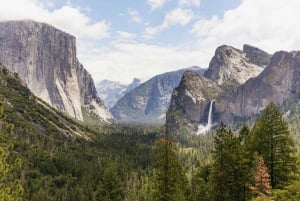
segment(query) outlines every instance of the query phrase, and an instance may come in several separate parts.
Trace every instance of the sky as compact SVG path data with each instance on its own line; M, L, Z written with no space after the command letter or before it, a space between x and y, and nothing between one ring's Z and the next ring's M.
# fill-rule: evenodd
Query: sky
M225 44L241 49L244 44L250 44L271 53L281 50L291 51L300 49L300 0L294 0L8 0L0 0L0 21L29 19L50 24L75 36L77 41L77 58L91 74L96 82L106 79L123 83L130 83L133 78L148 79L158 74L191 66L198 66L207 68L216 48L221 45Z

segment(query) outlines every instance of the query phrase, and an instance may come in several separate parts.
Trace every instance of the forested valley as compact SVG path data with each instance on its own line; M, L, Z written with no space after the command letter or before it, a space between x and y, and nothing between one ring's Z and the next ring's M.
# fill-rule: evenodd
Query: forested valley
M167 133L165 127L147 127L123 125L85 125L70 119L69 122L73 122L73 129L63 128L70 132L77 129L87 132L86 137L75 137L71 135L64 135L61 130L66 124L60 124L61 119L53 115L51 111L45 109L15 75L11 75L2 68L1 81L0 129L1 133L0 144L0 200L21 200L40 201L44 200L97 201L203 201L285 200L300 200L299 190L300 186L298 145L294 143L296 136L290 135L288 123L274 103L270 103L257 120L251 125L244 124L241 128L233 131L230 127L221 123L216 130L206 135L194 135L181 131L175 134Z

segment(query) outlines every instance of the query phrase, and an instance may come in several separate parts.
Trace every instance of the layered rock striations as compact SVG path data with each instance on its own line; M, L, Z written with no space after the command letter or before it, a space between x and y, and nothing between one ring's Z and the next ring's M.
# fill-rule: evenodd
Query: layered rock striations
M93 80L90 75L79 62L76 56L76 41L75 37L57 29L47 24L30 21L11 21L0 23L0 62L7 66L12 71L18 73L21 79L26 82L30 90L36 95L54 107L69 114L70 116L82 121L83 119L82 108L86 108L91 113L103 120L108 122L112 120L112 116L105 107L97 94Z

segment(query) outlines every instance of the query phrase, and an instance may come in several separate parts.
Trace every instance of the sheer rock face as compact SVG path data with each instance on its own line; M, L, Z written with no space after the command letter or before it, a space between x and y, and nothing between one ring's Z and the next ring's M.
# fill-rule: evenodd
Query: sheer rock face
M173 92L169 109L168 110L166 118L168 132L172 132L184 127L194 132L196 132L199 124L204 122L207 118L209 106L210 104L210 100L214 100L223 91L215 82L208 79L203 76L198 74L194 72L189 71L185 72L179 85Z
M92 113L98 116L102 120L108 122L112 120L112 117L97 95L93 80L90 75L79 62L76 56L76 41L75 37L46 24L29 21L11 21L0 23L0 62L7 66L12 71L18 73L21 79L25 81L32 92L39 97L54 107L62 111L79 120L83 121L82 108L86 108Z
M210 67L204 74L209 79L190 73L184 75L178 88L174 90L170 106L167 115L167 127L170 132L183 128L193 132L197 131L197 125L205 125L207 119L209 106L211 101L215 100L213 107L213 123L218 123L222 121L228 125L238 119L243 120L260 113L271 102L281 105L284 101L300 99L300 51L286 52L284 51L276 52L272 57L263 51L253 47L245 45L244 52L228 46L223 46L217 49L215 57L212 60ZM235 69L233 60L239 61L241 66L235 66L241 71L246 70L250 66L257 68L264 70L258 75L254 76L249 79L239 79L242 72L227 70L230 69ZM233 82L236 84L230 86Z
M230 121L234 116L241 117L249 117L262 111L271 101L279 105L283 103L285 100L292 99L300 99L300 51L292 52L287 52L281 51L274 54L269 64L259 76L251 79L241 86L231 90L221 96L216 100L215 107L220 115L220 119L226 122Z
M210 63L208 70L204 74L205 77L210 79L214 81L220 85L226 85L229 87L234 86L238 86L242 84L249 79L258 75L262 72L264 66L259 66L260 62L256 61L255 58L260 58L259 53L264 54L257 48L255 48L248 45L245 47L246 52L229 46L224 45L216 48L215 54ZM255 61L255 63L251 61Z
M158 75L143 83L134 89L129 92L122 98L118 101L114 107L110 110L116 119L121 122L139 124L161 124L165 123L166 119L166 112L169 106L173 90L177 87L185 71L189 70L198 73L203 73L203 69L198 67L192 67L166 73Z
M248 80L242 85L221 91L217 87L213 87L212 81L205 81L198 76L197 80L194 75L188 75L184 76L179 87L173 93L171 105L168 111L167 120L167 128L171 131L177 130L181 128L187 128L191 131L196 131L196 125L205 122L210 101L215 99L213 110L213 120L216 124L222 121L227 124L231 123L237 118L242 119L246 119L261 112L271 102L281 105L287 100L295 100L300 98L300 51L287 52L281 51L275 53L266 67L261 74ZM201 92L204 88L211 94L216 94L212 96L205 96L205 93Z
M269 63L271 59L272 55L258 48L251 46L247 44L246 43L243 47L243 52L247 55L245 56L249 59L250 63L252 63L262 67L266 67Z

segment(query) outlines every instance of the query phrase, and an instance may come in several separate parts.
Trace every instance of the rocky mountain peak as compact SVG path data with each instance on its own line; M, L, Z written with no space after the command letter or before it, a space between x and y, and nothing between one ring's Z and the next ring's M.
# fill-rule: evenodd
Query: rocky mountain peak
M133 78L132 82L131 82L126 88L125 94L126 93L134 89L140 85L141 84L141 80L137 78Z
M256 47L246 44L243 47L243 51L246 55L250 62L259 66L263 67L267 66L271 59L272 55Z
M241 50L235 48L227 45L222 45L216 49L215 54L210 63L208 70L204 74L204 76L216 82L220 85L231 86L238 86L242 84L250 78L255 77L263 71L263 67L251 62L251 60L247 58L247 54Z
M79 62L76 56L76 41L75 37L56 28L47 24L30 21L9 21L0 23L0 61L12 71L18 73L21 79L26 82L30 90L36 95L54 107L69 114L70 116L82 121L83 119L82 108L84 108L90 113L98 117L104 121L110 121L112 117L101 101L97 94L92 77Z
M186 71L183 75L180 83L177 89L178 90L182 90L182 89L186 90L186 93L188 91L192 97L199 97L198 101L199 100L204 99L214 99L218 95L220 91L218 90L219 88L216 83L197 73L192 71Z
M248 81L243 85L219 97L216 101L216 109L221 115L222 120L230 121L234 116L241 117L249 117L262 111L266 107L268 103L273 102L279 105L283 104L285 100L294 99L300 99L300 51L289 52L281 51L273 55L269 64L259 76Z
M196 133L199 126L203 125L207 122L209 109L212 102L213 102L212 118L215 123L222 121L227 124L236 120L241 121L259 113L271 102L281 105L287 100L296 100L300 98L300 51L287 52L281 51L276 53L272 56L259 49L249 45L245 45L242 51L232 47L224 45L216 49L215 55L210 63L209 69L204 74L207 79L190 72L185 73L178 87L174 90L167 116L167 127L170 132L182 129L186 129L192 132ZM267 67L258 66L267 64ZM231 83L231 87L223 87L230 85ZM251 73L252 71L257 73Z
M178 87L174 89L171 100L170 106L167 113L166 119L168 132L172 132L179 129L183 127L189 127L192 131L196 132L199 124L204 122L203 114L207 114L210 101L218 97L222 90L216 83L195 72L187 71L183 75Z
M130 84L129 85L123 84L120 83L120 82L105 80L103 80L97 83L97 89L98 93L103 99L103 100L108 108L111 109L124 95L137 87L141 84L141 82L138 78L134 78Z

